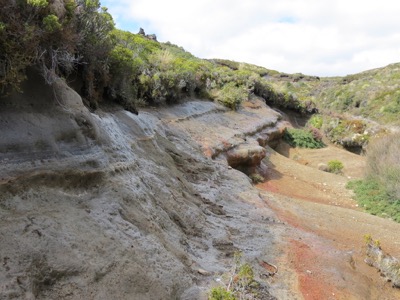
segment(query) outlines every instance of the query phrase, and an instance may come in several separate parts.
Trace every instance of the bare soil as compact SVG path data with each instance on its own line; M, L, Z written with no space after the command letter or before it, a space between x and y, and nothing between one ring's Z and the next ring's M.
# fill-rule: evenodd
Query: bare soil
M365 166L365 158L331 145L324 149L314 150L290 148L287 144L281 144L276 148L281 154L269 148L269 156L266 160L269 168L267 181L257 186L268 206L273 209L281 221L290 226L284 236L280 264L283 268L279 280L292 281L292 286L299 299L400 299L400 290L392 287L376 270L365 263L365 246L364 235L369 234L380 241L384 250L393 256L400 257L400 241L396 233L400 231L400 224L362 212L352 197L352 191L346 189L346 184L350 179L362 177ZM345 166L342 176L317 170L318 163L325 163L332 159L339 159Z

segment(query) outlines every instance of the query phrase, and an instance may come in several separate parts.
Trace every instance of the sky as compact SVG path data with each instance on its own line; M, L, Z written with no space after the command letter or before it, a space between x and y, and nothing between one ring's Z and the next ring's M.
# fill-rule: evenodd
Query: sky
M137 33L141 26L147 34L156 34L158 41L175 43L199 58L220 58L255 64L266 68L288 73L300 73L319 76L343 76L383 66L400 61L400 1L396 0L257 0L198 0L193 2L186 0L104 0L100 3L109 9L116 23L117 28Z

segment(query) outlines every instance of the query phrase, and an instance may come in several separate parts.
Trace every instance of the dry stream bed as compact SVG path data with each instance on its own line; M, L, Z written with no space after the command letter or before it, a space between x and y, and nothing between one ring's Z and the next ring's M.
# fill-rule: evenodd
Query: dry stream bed
M400 231L400 224L364 213L352 198L352 193L344 187L349 179L362 176L364 163L364 158L332 146L320 150L292 149L283 144L276 149L288 157L269 149L267 162L269 166L268 181L257 186L267 204L288 227L284 239L280 261L287 269L281 276L293 281L293 288L298 290L299 299L400 299L400 290L393 288L391 283L386 281L375 268L370 267L364 262L366 249L364 236L368 234L379 240L384 250L396 257L400 257L400 241L396 233ZM344 175L336 175L317 170L317 164L332 159L340 159L345 166ZM295 269L296 276L290 274Z

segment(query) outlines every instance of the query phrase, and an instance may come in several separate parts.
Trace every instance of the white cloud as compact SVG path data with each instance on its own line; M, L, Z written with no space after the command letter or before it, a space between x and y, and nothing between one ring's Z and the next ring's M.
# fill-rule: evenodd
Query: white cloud
M400 2L392 0L336 0L331 1L311 0L205 0L192 2L181 0L162 1L158 0L109 0L103 2L114 16L119 27L136 31L142 26L148 33L155 33L160 41L168 41L183 47L198 57L207 58L224 58L258 64L265 67L291 73L299 72L315 75L346 75L400 61L400 35L398 31L400 8Z

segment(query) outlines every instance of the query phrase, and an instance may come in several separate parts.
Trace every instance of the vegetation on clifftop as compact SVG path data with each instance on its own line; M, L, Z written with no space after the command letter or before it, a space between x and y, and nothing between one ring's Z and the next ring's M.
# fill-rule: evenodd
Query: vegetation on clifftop
M25 71L29 68L35 67L42 75L48 84L52 84L59 78L79 73L82 87L81 93L89 103L94 104L102 97L102 88L107 85L109 78L108 63L110 51L112 47L109 32L115 27L112 18L105 8L100 8L99 0L39 0L17 1L0 0L1 9L0 14L0 87L3 94L11 88L18 89L25 78Z
M220 59L204 60L193 56L182 48L170 43L159 43L154 35L147 36L142 29L139 35L115 29L113 20L107 9L101 6L99 0L36 0L16 1L0 0L0 88L2 93L19 88L26 70L33 67L39 70L49 84L61 77L67 78L84 99L86 104L95 109L104 98L120 103L127 109L135 112L138 105L172 103L186 97L196 96L215 100L233 109L237 109L242 101L247 99L253 94L264 98L268 104L302 112L322 112L324 116L333 112L341 113L345 112L385 123L399 123L397 116L400 111L400 94L399 90L400 64L395 64L382 68L344 77L322 78L300 74L286 74L249 64ZM327 132L333 142L343 137L336 132Z
M325 113L335 112L340 113L345 113L371 119L381 123L400 124L397 115L400 111L400 85L399 81L400 77L400 64L396 63L385 67L343 77L337 77L323 78L307 76L300 74L288 75L282 74L268 77L268 82L278 91L292 95L301 101L311 101L316 104L320 112Z
M278 72L252 65L224 60L205 60L195 57L182 48L170 43L159 43L154 35L147 36L142 29L138 35L116 29L111 16L98 0L33 0L12 2L5 0L0 0L1 9L0 14L0 87L3 94L13 89L18 89L25 78L25 71L29 68L35 68L42 74L49 85L60 78L66 78L82 97L87 106L95 108L105 99L120 103L126 109L136 113L138 106L173 103L183 98L194 96L215 100L232 109L237 109L242 101L246 100L253 94L263 97L269 103L306 112L306 107L294 97L284 92L276 92L264 77Z

